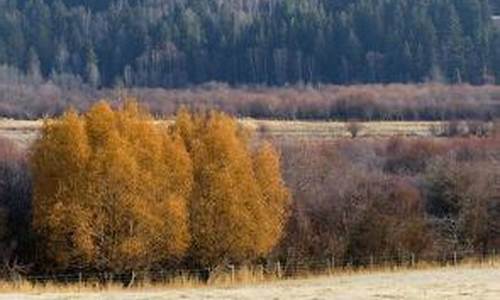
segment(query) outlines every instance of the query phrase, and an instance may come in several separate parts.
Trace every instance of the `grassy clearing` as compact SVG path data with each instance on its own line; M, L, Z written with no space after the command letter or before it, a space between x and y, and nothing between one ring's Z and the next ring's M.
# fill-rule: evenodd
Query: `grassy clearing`
M242 119L240 122L245 126L263 134L275 137L307 138L334 139L352 137L348 131L347 127L348 123L342 122L325 122L303 121L286 121L264 120ZM438 127L442 125L442 122L366 122L364 123L358 123L360 129L358 137L385 137L398 136L421 137L427 137L431 136L433 127Z
M42 125L42 121L13 120L9 119L0 119L0 138L5 138L13 141L21 147L24 148L28 146L36 137L37 132Z
M276 138L313 139L329 139L348 138L352 136L347 129L347 123L341 122L290 121L242 119L239 122L245 127L253 130L262 136ZM370 122L366 123L359 123L360 129L358 136L360 138L370 138L399 136L414 137L431 137L433 128L441 127L442 122ZM42 125L42 121L32 121L20 120L0 119L0 138L6 138L14 141L22 147L28 146L36 137L37 132ZM157 122L162 125L172 122L167 120Z

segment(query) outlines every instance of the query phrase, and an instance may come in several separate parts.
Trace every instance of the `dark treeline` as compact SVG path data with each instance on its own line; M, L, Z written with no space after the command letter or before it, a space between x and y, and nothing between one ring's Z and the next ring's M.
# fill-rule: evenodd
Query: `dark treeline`
M147 0L80 1L76 0L7 0L0 2L0 63L16 68L27 74L36 82L44 79L79 78L95 87L127 86L166 87L180 87L212 81L242 84L284 85L288 83L328 83L421 82L429 80L441 80L452 83L467 82L474 84L491 83L500 80L500 32L491 25L492 6L498 10L498 1L478 0L358 0L354 1L338 0L248 0L232 1L210 0L171 0L167 1Z
M286 260L288 268L309 266L307 262L323 261L335 256L339 264L350 263L365 265L368 257L395 261L413 254L420 260L433 260L459 253L460 257L488 253L500 247L500 174L499 139L456 138L437 140L393 138L381 140L348 140L324 141L276 140L272 142L281 150L283 175L292 194L293 202L282 240L266 258ZM6 141L0 141L0 164L1 234L4 275L35 271L44 272L51 266L40 257L33 256L33 249L43 249L32 245L36 243L31 224L32 180L27 167L25 155ZM182 264L168 267L184 267ZM497 137L500 130L497 126Z
M493 13L496 15L500 14L500 1L498 0L491 0L490 3Z

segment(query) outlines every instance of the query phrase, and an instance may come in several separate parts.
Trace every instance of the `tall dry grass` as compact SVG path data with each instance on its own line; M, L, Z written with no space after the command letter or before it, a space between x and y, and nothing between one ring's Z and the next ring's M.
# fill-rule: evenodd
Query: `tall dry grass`
M473 257L460 260L456 264L452 261L444 262L431 262L421 261L414 264L395 265L390 263L371 266L357 267L326 268L316 271L304 269L292 275L285 276L276 272L264 273L260 267L244 267L233 272L227 272L216 274L208 282L204 282L198 278L187 273L162 281L153 282L146 279L138 281L132 286L128 287L123 284L115 282L102 283L97 280L89 280L68 283L49 280L45 281L32 281L26 280L14 281L0 281L0 294L11 293L36 294L55 293L59 294L92 293L158 291L177 289L199 289L211 287L220 288L229 288L260 284L268 284L282 281L311 279L328 277L351 276L391 273L402 273L431 270L438 270L443 268L464 269L488 269L500 267L500 257L496 256L488 257Z

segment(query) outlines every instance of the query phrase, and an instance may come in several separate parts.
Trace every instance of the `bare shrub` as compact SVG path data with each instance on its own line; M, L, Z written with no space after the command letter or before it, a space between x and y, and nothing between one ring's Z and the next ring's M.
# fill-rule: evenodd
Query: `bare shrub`
M424 139L393 138L389 140L345 140L333 142L307 142L287 141L280 144L284 157L286 180L294 196L292 215L287 228L287 233L278 251L292 267L295 262L307 259L323 260L334 256L339 262L361 264L366 264L369 257L386 256L396 257L413 253L436 258L452 251L468 250L481 251L498 247L498 218L500 211L500 204L489 187L494 179L495 167L490 163L488 154L495 146L492 139L467 139L461 138L428 140ZM436 163L440 161L449 161L443 165Z
M446 122L443 126L443 135L447 137L454 137L458 136L461 132L460 125L459 121L454 120Z
M359 134L363 128L363 125L360 123L356 121L350 121L344 125L348 133L350 134L351 138L355 138L358 137Z
M452 86L437 84L407 85L396 84L382 85L363 85L345 86L325 85L313 88L296 86L279 88L267 87L245 87L233 88L220 84L197 86L187 89L136 88L126 89L105 89L97 91L84 84L77 78L67 78L61 75L51 82L35 85L26 78L13 82L0 80L0 116L19 118L37 118L47 115L59 115L68 105L84 111L97 99L107 98L116 102L122 101L124 94L137 97L141 103L150 107L154 115L171 116L182 105L196 110L219 109L233 115L265 119L299 119L346 120L354 118L364 121L379 120L435 120L470 119L485 120L499 116L499 112L495 104L500 94L500 87L492 86L477 86L460 85Z
M0 266L0 269L8 273L2 275L13 275L8 272L17 270L18 263L31 263L33 250L33 236L31 232L31 177L29 172L25 153L21 152L12 142L0 138L0 236L0 258L4 264Z
M500 139L500 119L496 119L493 123L492 136L498 139Z
M467 126L469 135L471 135L479 137L485 137L489 135L490 129L489 124L485 122L470 120L472 121L467 121Z
M443 135L445 125L444 127L444 125L440 123L441 124L432 124L429 129L430 132L433 137L438 137Z
M444 154L448 150L446 146L435 141L429 140L424 140L406 141L401 138L396 137L390 139L387 143L384 154L386 158L384 168L385 172L400 174L406 174L404 173L414 174L425 171L427 164L431 158Z

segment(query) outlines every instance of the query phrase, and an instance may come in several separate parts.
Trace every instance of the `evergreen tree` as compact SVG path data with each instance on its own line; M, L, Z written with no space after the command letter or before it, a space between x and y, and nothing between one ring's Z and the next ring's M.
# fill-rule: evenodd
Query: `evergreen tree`
M28 71L28 75L33 82L36 83L40 83L42 80L41 67L39 58L37 54L33 48L32 47L29 51Z
M39 0L0 3L0 61L29 73L30 48L34 50L40 61L41 75L46 78L52 73L70 72L83 78L93 87L111 87L117 82L126 82L126 86L179 87L213 81L226 82L232 84L256 84L281 85L305 82L309 83L400 82L428 80L439 68L448 82L483 83L493 70L490 57L492 27L491 16L498 3L486 0L376 0L334 1L330 0L292 1L245 0L224 2L191 0L153 1L103 1L99 4L81 0L61 1Z
M94 51L92 47L90 47L86 55L85 68L85 77L88 83L93 87L97 87L99 84L100 80L100 76L99 69L97 63L97 59Z

